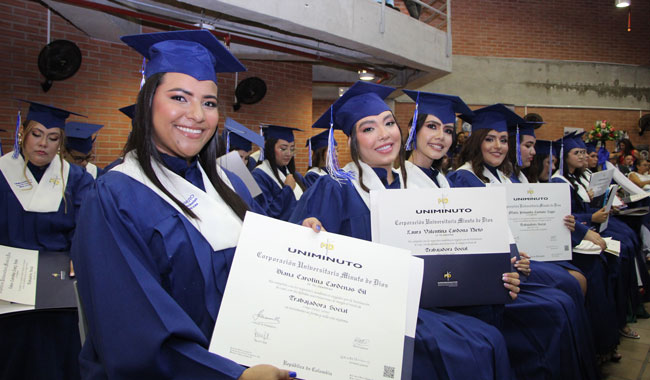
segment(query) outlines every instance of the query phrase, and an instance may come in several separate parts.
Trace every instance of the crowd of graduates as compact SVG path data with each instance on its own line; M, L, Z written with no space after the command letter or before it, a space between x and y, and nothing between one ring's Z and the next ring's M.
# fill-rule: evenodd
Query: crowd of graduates
M134 105L120 110L132 119L132 130L122 156L103 170L92 164L94 136L102 125L66 121L72 112L30 101L25 119L19 122L14 149L0 158L0 205L0 245L38 250L69 252L89 330L80 349L75 314L48 315L46 321L22 313L0 318L0 331L5 343L0 350L0 378L125 379L158 378L229 379L301 379L300 371L263 364L247 368L208 350L245 213L251 211L304 226L371 241L370 190L395 189L481 187L514 183L569 183L572 212L564 217L563 228L569 229L573 248L587 242L600 248L595 254L573 253L571 260L541 262L522 251L512 253L512 271L498 274L511 301L505 304L419 309L412 371L414 379L598 379L601 364L622 359L616 349L621 339L640 338L628 323L636 317L648 317L643 307L649 279L645 261L648 219L644 216L623 216L606 210L590 188L590 175L601 168L594 145L586 145L581 134L558 135L555 141L536 140L535 131L544 125L538 118L523 118L500 103L472 111L459 96L403 90L418 105L405 135L385 100L396 88L358 81L330 106L313 125L313 138L295 142L292 127L263 124L260 135L229 118L218 134L217 73L243 71L243 65L207 31L182 31L125 36L123 41L147 58L146 80ZM262 192L253 198L241 177L217 165L217 157L236 150ZM640 187L650 187L648 164L636 151L622 147L621 168L630 155L630 179ZM335 128L346 134L352 161L340 168L336 151ZM309 149L309 169L303 176L295 169L295 149ZM605 252L607 236L621 242L619 255ZM458 132L459 119L471 124L471 132ZM466 265L474 265L469 255Z

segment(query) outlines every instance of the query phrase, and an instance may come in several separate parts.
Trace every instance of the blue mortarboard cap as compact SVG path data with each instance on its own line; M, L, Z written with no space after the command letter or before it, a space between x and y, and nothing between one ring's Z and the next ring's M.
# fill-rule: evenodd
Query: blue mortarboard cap
M225 124L225 128L227 132L230 132L228 136L229 140L229 150L233 148L248 151L252 150L252 142L262 148L264 147L264 140L262 136L230 118L227 118Z
M418 113L432 114L439 118L443 124L455 123L456 114L461 114L469 116L474 115L471 110L460 97L451 95L433 93L408 90L402 90L405 94L418 103Z
M294 142L293 130L302 131L297 128L275 125L262 124L263 131L265 140L269 138L282 139L288 142Z
M92 146L94 141L91 136L104 126L102 125L77 122L70 122L65 125L65 131L66 139L65 146L69 149L75 150L82 153L87 154L92 150Z
M461 115L462 119L472 124L472 132L481 129L486 129L495 130L499 132L504 132L508 131L508 126L523 125L527 122L525 120L502 104L498 103L493 105L482 108L474 111L474 116L472 117Z
M577 148L582 149L586 149L585 143L582 139L584 132L577 134L574 131L569 134L564 136L563 140L564 148L564 152L568 152L573 149Z
M124 36L120 39L148 59L144 74L147 79L154 74L164 72L175 72L187 74L200 81L207 80L217 81L216 72L239 72L247 69L220 43L212 33L206 30L177 31L153 33Z
M526 121L522 124L509 125L509 135L515 135L518 129L520 135L527 135L535 137L535 130L542 126L545 122L534 122Z
M30 104L28 113L27 120L37 121L48 129L53 128L58 128L65 129L65 120L72 114L79 116L86 117L86 116L80 114L54 107L22 99L17 99Z
M585 145L586 145L587 153L597 152L597 141L593 141L591 142L586 142Z
M411 150L416 148L416 130L418 115L420 113L433 115L439 118L443 124L455 123L456 119L456 113L461 113L468 117L474 114L465 103L457 96L424 92L409 90L403 90L403 92L416 102L413 118L406 144L406 150Z
M119 109L120 113L121 112L132 120L133 120L135 116L136 104L131 104L133 105L126 106Z
M327 147L328 143L329 130L328 132L327 130L320 133L309 138L306 142L306 147L310 146L310 141L311 143L311 149L314 151L324 147ZM338 145L335 140L333 145L337 146Z
M390 109L384 100L389 95L394 91L394 88L367 82L358 81L352 86L338 99L331 105L312 126L312 128L329 128L332 117L333 115L334 128L342 130L349 137L356 122L365 117L379 114Z
M551 152L551 148L552 146L553 154L556 155L557 154L556 150L556 146L553 141L545 140L536 140L534 147L535 148L536 156L546 156L550 154Z

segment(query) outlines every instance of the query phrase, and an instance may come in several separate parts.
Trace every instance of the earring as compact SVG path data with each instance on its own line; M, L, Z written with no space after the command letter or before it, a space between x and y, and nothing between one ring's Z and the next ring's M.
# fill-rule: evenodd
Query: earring
M19 146L23 146L22 145L23 140L22 131L19 131L18 136L18 142Z

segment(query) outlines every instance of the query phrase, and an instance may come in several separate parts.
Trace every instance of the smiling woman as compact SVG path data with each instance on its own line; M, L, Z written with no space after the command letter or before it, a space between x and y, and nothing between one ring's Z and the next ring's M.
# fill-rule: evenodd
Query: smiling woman
M79 290L89 324L88 337L82 350L83 374L86 378L104 378L289 379L289 372L267 365L258 365L247 369L232 361L209 352L208 348L245 212L250 210L262 213L239 177L216 166L218 112L216 72L245 71L239 61L207 31L179 31L122 37L123 41L149 59L145 73L146 82L139 93L132 133L125 149L124 162L98 179L96 188L89 194L82 209L83 227L76 235L72 251L78 266Z
M16 150L0 157L0 245L44 251L68 251L77 225L79 208L85 195L92 185L93 179L78 166L68 164L58 153L64 138L63 127L71 112L29 101L30 107L16 143ZM75 379L79 377L77 356L80 348L76 312L56 311L39 311L20 314L4 315L0 320L0 335L4 344L0 346L0 365L2 378L57 378ZM33 360L39 360L39 366L33 366Z

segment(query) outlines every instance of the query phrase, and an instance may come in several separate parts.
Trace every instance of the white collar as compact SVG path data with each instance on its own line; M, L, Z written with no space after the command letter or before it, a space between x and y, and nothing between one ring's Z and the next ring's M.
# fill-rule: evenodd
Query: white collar
M149 180L136 159L136 154L132 151L126 154L123 163L111 169L123 173L146 186L173 207L195 227L209 243L214 251L235 247L238 241L242 224L241 220L219 195L198 162L197 164L201 172L204 186L206 190L204 191L152 159L151 164L156 176L164 188L168 190L175 198L181 201L197 215L198 219L188 218L177 204ZM218 174L223 181L234 191L234 188L221 168L217 166Z
M439 186L425 173L416 165L409 161L406 161L404 166L407 176L407 186L410 188L439 188L449 188L450 186L446 178L442 173L438 172L436 179L438 182Z
M25 211L45 213L46 212L55 212L59 209L69 174L70 164L63 160L63 167L59 154L55 155L42 177L38 183L20 154L14 160L13 151L6 154L0 158L0 169L11 189Z
M510 179L505 176L498 168L497 172L499 179L494 176L490 170L488 170L484 165L482 174L490 181L489 184L496 185L504 185L508 183L511 183ZM465 170L470 172L480 179L473 170L470 162L466 162L456 170Z
M359 164L363 173L363 183L370 191L375 190L386 190L384 185L375 172L372 167L359 160ZM370 194L362 189L359 180L359 172L354 162L350 162L342 169L352 173L354 177L351 181L355 188L366 205L370 210ZM400 184L400 188L404 188L403 177L400 174L399 178Z
M272 169L268 160L264 160L257 168L261 170L271 178L275 184L279 186L281 190L285 186L283 181L287 178L282 172L282 171L278 169L278 175L282 183L278 181L274 174ZM301 188L296 184L293 190L294 195L296 200L299 200L303 193Z

